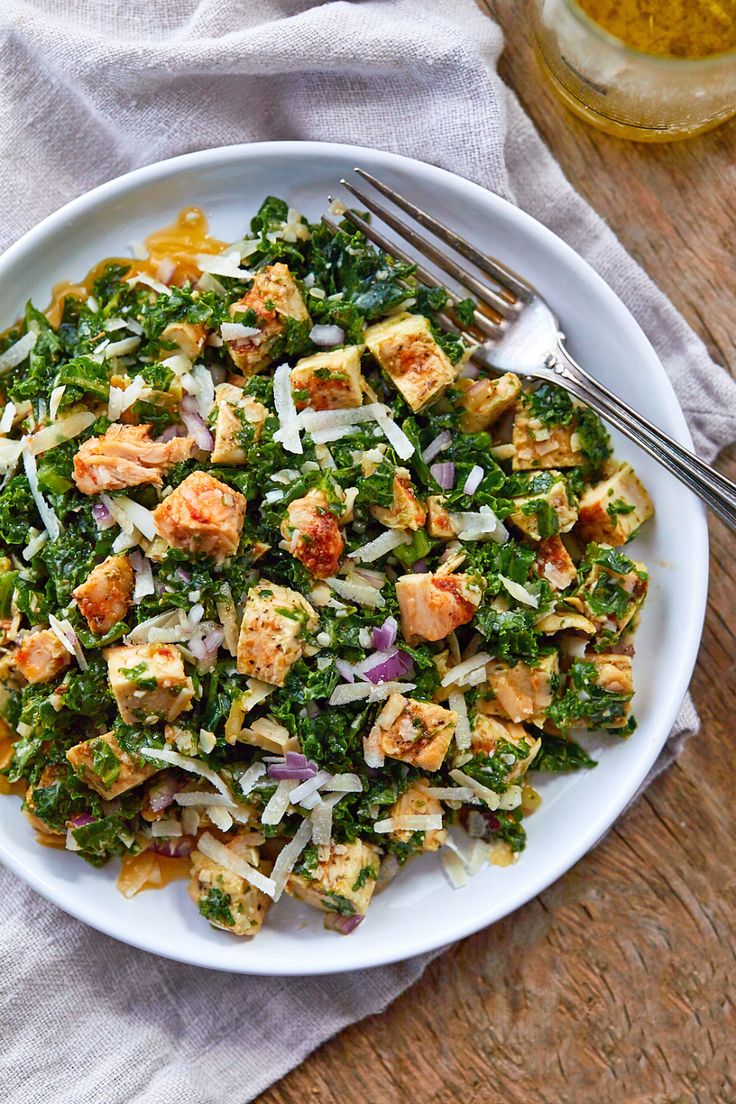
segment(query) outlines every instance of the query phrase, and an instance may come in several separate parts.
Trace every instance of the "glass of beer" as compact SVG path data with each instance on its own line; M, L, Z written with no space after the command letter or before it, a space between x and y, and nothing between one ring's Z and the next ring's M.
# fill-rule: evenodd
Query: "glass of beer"
M585 120L615 136L642 141L666 141L688 137L716 126L736 114L736 0L531 0L537 51L543 69L568 107Z

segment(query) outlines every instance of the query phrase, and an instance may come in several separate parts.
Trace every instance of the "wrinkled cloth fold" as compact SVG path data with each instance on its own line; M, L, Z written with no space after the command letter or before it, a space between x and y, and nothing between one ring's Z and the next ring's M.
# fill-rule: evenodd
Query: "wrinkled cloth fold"
M700 454L708 460L736 437L736 385L709 358L704 346L590 207L574 192L495 68L503 44L500 29L469 0L370 0L316 4L303 0L125 0L5 0L0 11L0 244L3 248L49 212L98 183L138 166L190 150L268 138L342 141L383 148L441 165L501 194L546 224L590 262L628 306L651 340L677 390ZM43 900L6 871L0 871L0 960L2 964L0 1081L13 1104L217 1104L249 1101L342 1027L383 1009L420 976L432 955L362 973L311 979L263 979L212 973L136 952L84 927ZM666 766L699 722L688 697L656 771Z

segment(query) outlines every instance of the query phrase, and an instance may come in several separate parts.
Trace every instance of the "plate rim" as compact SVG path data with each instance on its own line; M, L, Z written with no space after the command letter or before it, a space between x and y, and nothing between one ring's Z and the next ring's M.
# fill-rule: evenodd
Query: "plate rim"
M418 935L416 944L409 953L374 943L370 952L356 942L353 963L305 962L299 967L263 968L257 959L247 962L212 960L205 944L188 946L187 955L156 945L141 932L122 931L112 915L100 917L74 898L62 905L51 888L0 839L0 861L47 900L91 928L139 950L188 965L225 972L257 976L319 976L390 965L435 950L442 949L506 917L543 892L594 847L634 799L663 748L690 683L700 646L706 609L709 569L709 545L705 506L692 501L697 530L692 536L698 548L695 568L689 582L693 585L691 626L683 639L681 669L687 676L657 720L659 732L641 761L647 768L636 772L599 817L587 821L577 846L566 849L563 859L540 868L538 874L512 897L505 899L502 915L456 923L450 933ZM502 218L518 221L545 243L562 250L571 266L580 268L608 301L614 321L617 313L647 349L661 400L666 402L666 414L676 427L675 438L692 450L692 438L675 390L658 356L637 320L599 273L565 241L530 214L494 192L447 169L391 151L345 143L289 140L235 144L192 151L136 168L82 193L38 222L0 254L0 277L10 270L28 252L86 210L108 203L116 196L182 171L234 160L273 155L312 156L341 154L359 164L362 158L379 159L405 173L462 186L499 210Z

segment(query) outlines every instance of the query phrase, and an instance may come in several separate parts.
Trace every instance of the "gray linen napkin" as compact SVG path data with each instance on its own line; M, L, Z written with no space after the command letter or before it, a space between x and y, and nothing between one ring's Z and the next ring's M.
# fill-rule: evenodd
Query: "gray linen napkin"
M709 360L703 345L595 214L574 192L494 68L503 43L499 29L468 0L374 0L313 4L306 0L125 0L4 0L0 13L0 245L6 245L50 211L104 179L161 158L193 149L259 139L314 139L355 142L390 149L447 167L515 201L570 243L600 272L641 322L674 382L701 454L708 460L736 437L736 385ZM0 1079L12 1104L154 1104L175 1099L179 1104L250 1100L343 1026L380 1010L420 976L431 956L354 975L301 980L249 978L212 973L176 964L126 948L68 918L2 870L0 960L2 969ZM683 707L661 765L672 759L684 737L697 730L698 717L688 699Z

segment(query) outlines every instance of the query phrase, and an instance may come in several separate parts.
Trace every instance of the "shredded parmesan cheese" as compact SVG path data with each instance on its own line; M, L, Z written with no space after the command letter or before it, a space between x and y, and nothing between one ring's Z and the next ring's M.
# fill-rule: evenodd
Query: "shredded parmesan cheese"
M37 335L35 331L30 330L0 355L0 375L4 374L20 364L29 355L36 343L37 339Z
M298 859L312 836L312 821L306 818L299 827L294 837L283 848L275 861L271 876L274 888L273 898L276 902L283 892L289 875L292 871Z
M227 847L218 841L210 833L206 833L199 839L197 847L200 852L221 866L240 877L273 899L276 895L276 886L272 878L267 877L250 864L237 856Z
M409 534L401 530L389 529L370 542L356 549L348 554L348 559L355 559L361 562L372 562L386 555L395 548L411 542L411 538Z
M449 703L450 709L456 713L458 718L455 730L455 738L456 746L461 750L465 750L471 746L471 732L468 715L467 706L464 694L458 690L452 690L449 695Z
M140 755L148 759L159 760L200 776L210 782L219 793L230 800L231 804L235 804L229 789L223 779L214 771L208 768L198 760L167 749L151 747L140 748Z
M446 687L454 684L462 686L467 676L477 669L483 667L492 660L492 656L484 652L480 652L451 668L444 676L441 680L441 686Z

